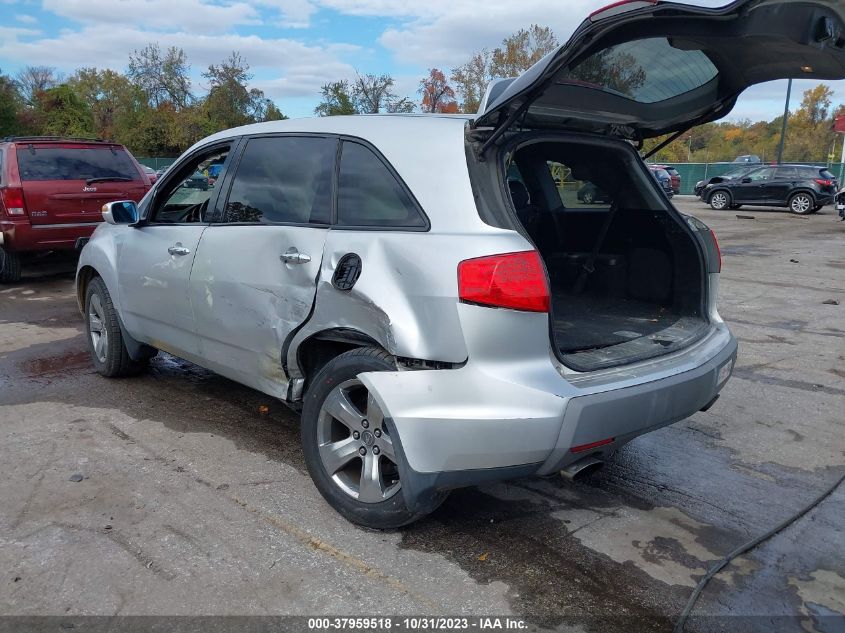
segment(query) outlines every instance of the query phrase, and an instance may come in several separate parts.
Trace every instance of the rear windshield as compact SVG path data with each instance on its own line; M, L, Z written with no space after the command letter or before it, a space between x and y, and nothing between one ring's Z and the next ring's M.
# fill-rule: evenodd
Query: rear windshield
M123 148L102 147L89 148L34 147L21 146L17 148L17 157L21 181L86 180L92 178L112 178L140 180L140 175L132 160Z
M696 89L714 79L719 71L702 50L686 50L673 47L665 37L625 42L599 51L579 63L560 79L561 83L569 82L584 83L642 103L653 103L669 99Z

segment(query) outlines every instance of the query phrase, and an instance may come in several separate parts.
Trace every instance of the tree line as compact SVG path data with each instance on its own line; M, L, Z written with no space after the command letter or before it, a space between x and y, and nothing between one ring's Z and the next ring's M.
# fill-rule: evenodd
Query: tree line
M67 77L46 66L27 66L13 77L0 73L0 136L23 134L94 136L122 143L141 156L175 156L200 139L219 130L244 124L288 118L260 89L248 86L253 77L248 62L236 51L202 73L204 95L198 96L190 79L190 64L184 51L176 46L164 50L152 43L130 54L125 72L82 67ZM417 100L396 93L396 81L390 74L358 73L322 85L314 115L323 116L392 112L475 113L492 78L517 76L559 45L558 39L550 28L534 24L505 38L499 47L477 51L460 65L448 71L430 67L418 84ZM741 154L756 154L766 161L775 160L782 122L781 115L769 121L708 123L690 130L657 153L654 159L664 162L706 162L729 161ZM833 106L833 91L823 83L805 92L799 108L790 114L783 160L825 162L842 149L831 125L836 114L845 112L843 105ZM655 146L663 139L653 139L645 143L645 150Z

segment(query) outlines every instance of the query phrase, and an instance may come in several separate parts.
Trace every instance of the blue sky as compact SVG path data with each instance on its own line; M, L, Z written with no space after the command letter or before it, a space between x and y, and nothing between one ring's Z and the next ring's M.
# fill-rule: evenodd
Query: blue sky
M545 0L219 0L0 0L0 70L13 74L24 65L48 65L68 74L81 65L125 70L129 53L151 42L182 47L189 56L195 92L203 93L202 70L238 49L252 67L255 86L261 88L288 116L310 116L318 101L319 87L328 81L353 77L355 72L390 73L396 80L397 93L418 100L417 85L430 66L447 70L462 63L477 49L497 46L505 36L534 22L551 26L563 42L584 17L610 0L567 0L553 4ZM769 119L782 112L786 82L775 82L752 88L743 95L729 119ZM798 81L794 89L792 108L800 103L801 93L816 82ZM832 82L836 102L845 101L845 82ZM721 5L723 0L699 0L698 4Z

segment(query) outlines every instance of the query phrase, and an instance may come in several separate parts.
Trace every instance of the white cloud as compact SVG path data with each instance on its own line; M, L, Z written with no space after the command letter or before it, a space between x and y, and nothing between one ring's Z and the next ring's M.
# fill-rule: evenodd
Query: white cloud
M194 33L225 32L234 26L259 22L259 16L255 8L244 2L236 2L226 5L211 4L200 0L44 0L43 8L69 20L86 24L113 25L123 25L137 28L140 22L145 29L160 29L170 31L186 31Z
M15 19L20 22L26 24L33 24L37 22L37 20L34 16L27 14L15 14Z
M233 50L239 51L257 74L278 77L268 84L268 93L276 98L301 95L316 96L322 83L353 73L351 66L341 61L341 57L358 49L353 46L344 44L310 45L291 39L272 39L232 34L202 35L193 33L142 31L122 26L106 29L96 26L88 26L77 32L63 33L55 37L30 40L19 39L17 35L30 35L38 33L27 29L11 29L0 27L0 59L11 60L24 64L59 66L61 70L71 70L83 66L95 66L122 71L127 65L129 53L151 42L158 42L162 47L179 46L184 49L196 75L212 63L218 63Z
M311 0L254 0L258 5L272 9L280 14L280 18L276 21L279 26L290 28L309 28L311 16L317 11L317 8Z

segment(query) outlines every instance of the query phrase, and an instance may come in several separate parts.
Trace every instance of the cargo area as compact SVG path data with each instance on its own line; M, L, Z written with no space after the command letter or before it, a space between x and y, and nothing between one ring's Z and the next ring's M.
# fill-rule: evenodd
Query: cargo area
M615 145L585 142L541 142L524 145L506 157L507 185L518 218L540 253L548 271L551 291L551 340L562 363L578 371L590 371L626 364L669 353L692 343L708 330L704 298L706 274L703 256L695 235L662 195L635 153Z

